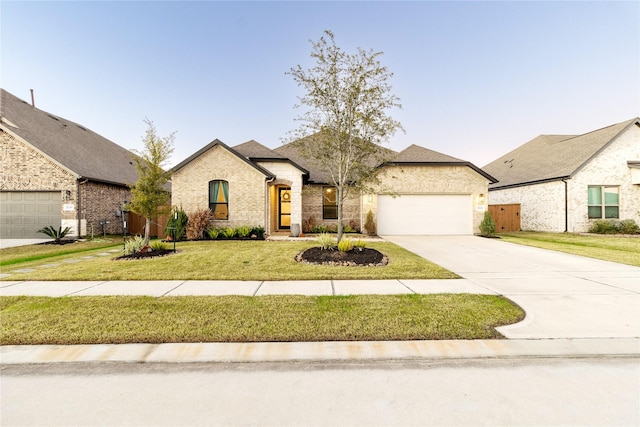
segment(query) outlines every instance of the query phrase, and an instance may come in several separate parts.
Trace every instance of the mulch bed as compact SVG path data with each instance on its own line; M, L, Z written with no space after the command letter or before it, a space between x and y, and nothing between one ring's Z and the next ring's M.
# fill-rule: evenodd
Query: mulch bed
M139 252L134 254L128 255L124 255L114 258L114 260L128 260L143 259L150 258L159 257L167 255L174 253L172 249L165 249L161 250L156 250L145 252Z
M326 265L351 266L383 266L388 264L388 258L383 254L375 249L365 248L355 248L347 252L338 251L337 248L329 249L323 249L319 247L312 247L296 255L295 260L298 262L313 264Z

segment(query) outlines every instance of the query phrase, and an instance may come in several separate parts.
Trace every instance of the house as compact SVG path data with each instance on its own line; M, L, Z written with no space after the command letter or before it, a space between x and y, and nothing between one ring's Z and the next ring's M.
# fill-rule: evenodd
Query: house
M640 223L640 117L580 135L541 135L490 163L482 169L499 180L489 186L489 201L490 205L503 204L520 204L520 223L523 230L563 232L587 232L596 219L632 219Z
M300 230L306 231L310 224L337 225L336 189L332 186L328 177L313 161L302 157L292 143L272 150L254 140L231 147L216 139L174 167L172 179L172 203L188 212L207 207L212 210L214 224L220 226L264 226L267 234L286 232L296 236ZM399 153L388 150L393 156L392 160L379 165L380 184L372 194L356 194L345 202L343 212L343 223L355 229L361 229L368 211L375 215L379 234L472 234L477 231L486 208L488 184L496 180L471 163L413 145Z
M0 130L1 149L0 154L0 238L23 238L46 237L36 231L46 226L67 227L72 229L71 235L85 235L92 232L121 233L123 229L123 202L131 200L128 185L137 182L137 174L132 158L132 153L81 125L39 109L6 91L1 89Z

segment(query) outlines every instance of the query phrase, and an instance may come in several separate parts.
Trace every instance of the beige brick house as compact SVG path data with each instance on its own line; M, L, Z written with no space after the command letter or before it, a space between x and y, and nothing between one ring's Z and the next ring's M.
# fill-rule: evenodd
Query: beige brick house
M542 135L497 159L483 168L500 181L490 185L489 190L489 204L520 204L520 223L523 230L563 232L587 232L596 219L633 219L640 224L640 117L580 135Z
M209 207L214 212L214 224L221 226L264 226L267 234L286 232L294 235L311 224L337 225L337 211L335 190L325 173L312 162L300 156L290 143L272 150L253 140L231 148L219 140L215 140L173 168L172 185L172 203L188 212ZM392 152L393 160L380 166L380 185L370 194L356 194L344 204L344 224L360 230L370 209L375 216L379 234L476 234L487 204L488 184L496 180L469 162L413 145L399 153Z
M86 235L92 231L96 233L123 233L122 203L130 200L130 191L126 184L137 182L137 174L132 161L132 153L81 125L39 109L6 91L1 89L0 135L0 238L45 238L37 230L50 225L56 227L71 227L73 236Z

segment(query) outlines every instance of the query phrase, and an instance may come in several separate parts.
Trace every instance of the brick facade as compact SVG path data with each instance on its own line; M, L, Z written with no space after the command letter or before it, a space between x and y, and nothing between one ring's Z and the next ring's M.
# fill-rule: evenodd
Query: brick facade
M302 208L303 224L308 223L310 218L313 218L313 223L335 228L338 222L337 219L323 219L323 185L306 185L303 190L302 195ZM343 225L349 225L357 230L361 230L360 195L353 195L346 199L343 205Z

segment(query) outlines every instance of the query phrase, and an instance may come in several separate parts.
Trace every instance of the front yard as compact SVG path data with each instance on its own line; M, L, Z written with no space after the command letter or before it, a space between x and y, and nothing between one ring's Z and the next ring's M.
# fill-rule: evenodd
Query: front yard
M162 257L138 260L113 260L123 252L106 252L104 247L92 250L79 253L67 253L75 243L58 247L62 254L55 256L49 252L46 257L32 260L28 248L39 254L42 250L41 245L1 250L0 255L2 263L7 258L12 264L2 266L2 274L9 274L3 280L203 280L310 280L343 279L439 279L458 278L455 274L391 243L385 242L370 242L367 247L374 248L388 256L389 264L385 266L369 267L322 266L297 263L294 259L297 253L318 244L313 241L197 241L177 243L177 253ZM13 251L20 251L20 257L13 255ZM115 251L122 246L109 248ZM48 251L51 245L46 245Z

